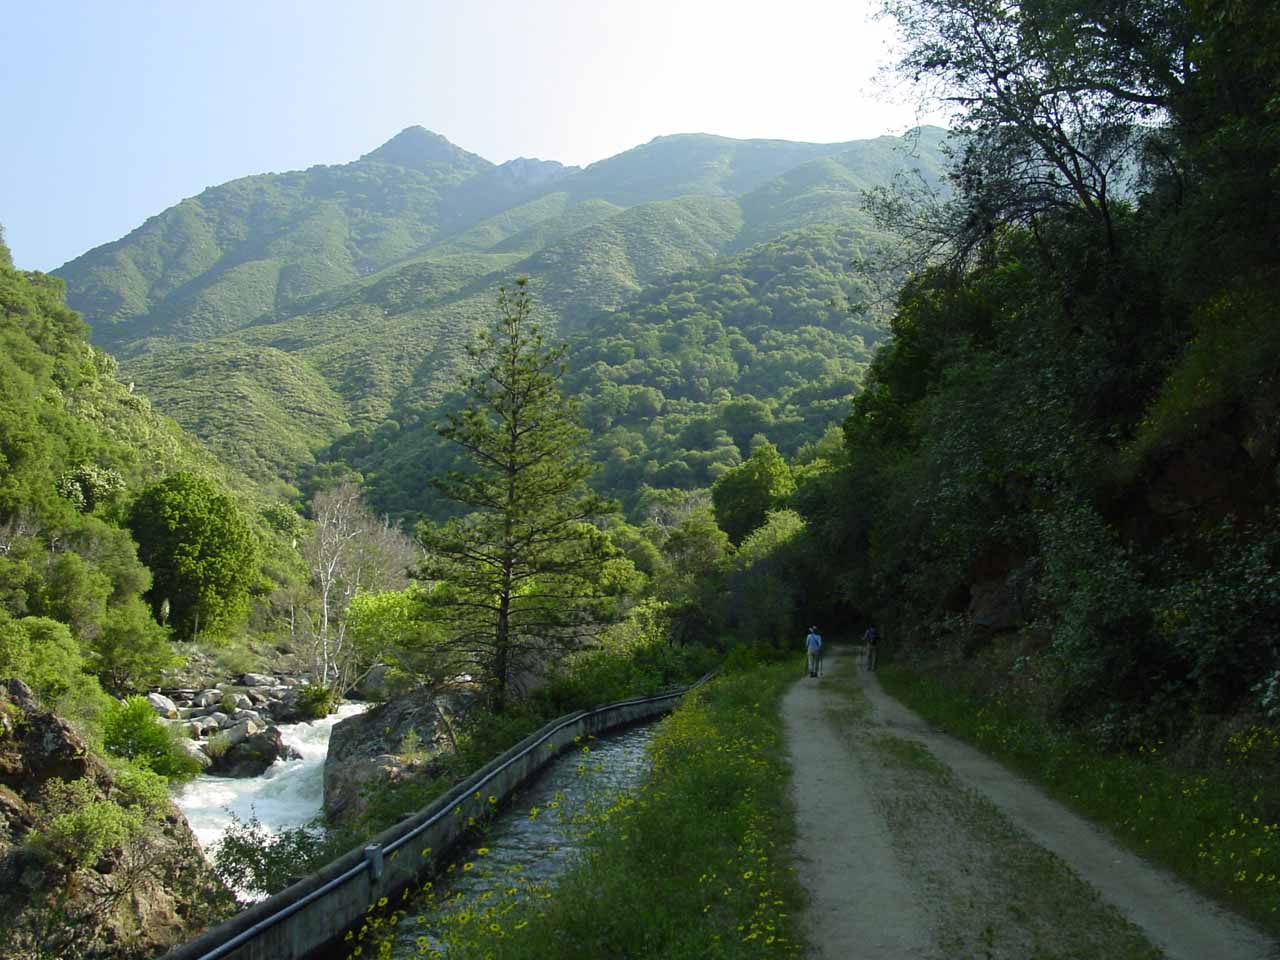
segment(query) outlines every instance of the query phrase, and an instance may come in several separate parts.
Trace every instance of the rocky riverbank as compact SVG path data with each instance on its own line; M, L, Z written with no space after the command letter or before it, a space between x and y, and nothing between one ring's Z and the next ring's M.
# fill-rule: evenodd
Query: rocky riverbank
M126 958L150 956L191 937L233 905L229 894L212 874L182 814L162 795L157 797L109 768L67 722L39 705L26 685L16 680L0 680L0 918L0 956L58 956L86 958Z
M324 767L324 812L330 823L353 822L367 809L369 795L381 785L395 784L411 777L432 775L438 768L440 757L455 748L454 729L476 698L471 692L456 692L442 695L418 691L378 705L364 714L343 720L333 730Z
M206 772L219 776L248 777L260 775L278 759L289 759L298 755L282 739L277 725L315 718L315 688L301 678L245 673L235 682L226 682L202 689L170 688L148 694L147 698L159 715L183 734L181 743Z

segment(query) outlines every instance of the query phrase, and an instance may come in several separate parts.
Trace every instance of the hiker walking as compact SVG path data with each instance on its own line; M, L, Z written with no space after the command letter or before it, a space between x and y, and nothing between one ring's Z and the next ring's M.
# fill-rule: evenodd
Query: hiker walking
M863 655L867 670L874 671L876 668L878 657L878 648L880 637L879 630L874 626L870 626L864 634L865 651Z
M806 649L808 657L808 671L811 678L818 676L821 668L821 660L822 640L815 626L811 626L810 631L806 638Z

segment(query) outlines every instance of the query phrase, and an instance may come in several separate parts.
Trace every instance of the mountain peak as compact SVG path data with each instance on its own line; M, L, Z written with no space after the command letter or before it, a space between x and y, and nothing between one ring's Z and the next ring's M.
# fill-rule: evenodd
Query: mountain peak
M457 146L443 136L428 130L421 126L415 125L406 128L386 142L361 158L419 170L440 164L489 164L481 158Z
M497 169L497 173L510 187L539 187L577 172L579 168L575 166L566 166L557 161L542 160L534 158L519 157L501 164Z

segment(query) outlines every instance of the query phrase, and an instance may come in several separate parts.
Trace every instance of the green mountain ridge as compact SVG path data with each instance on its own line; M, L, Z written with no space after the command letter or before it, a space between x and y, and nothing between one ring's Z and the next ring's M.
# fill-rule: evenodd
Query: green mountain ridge
M925 127L915 136L823 145L685 134L662 138L581 169L526 158L496 166L421 128L410 128L351 164L246 178L207 191L150 220L127 237L77 258L58 272L68 280L69 302L85 311L97 341L118 353L126 370L158 405L260 481L295 477L352 429L356 446L394 435L405 411L440 402L456 384L470 333L490 315L497 288L520 274L530 276L541 319L560 335L590 334L600 313L619 309L665 281L818 224L849 223L869 238L875 234L862 208L862 192L909 171L937 183L944 131Z
M821 224L795 231L750 250L651 284L618 309L592 313L570 336L568 391L579 398L585 421L592 431L594 456L604 467L595 480L600 489L634 506L644 487L690 489L707 485L748 456L757 435L765 436L789 455L816 441L842 417L876 347L888 333L884 317L859 306L875 297L875 288L899 278L858 276L847 268L850 260L872 258L890 239L869 234L855 224ZM439 510L427 481L434 472L453 466L452 453L433 428L441 408L457 404L457 392L430 393L417 384L395 401L385 422L374 432L358 431L338 442L330 453L363 471L378 507L400 517Z

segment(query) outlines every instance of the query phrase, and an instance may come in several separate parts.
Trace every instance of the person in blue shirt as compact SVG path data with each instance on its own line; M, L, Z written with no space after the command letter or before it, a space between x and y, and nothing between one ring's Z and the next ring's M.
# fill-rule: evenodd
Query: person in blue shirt
M878 650L880 638L879 630L874 626L870 626L864 634L864 662L867 669L871 671L876 670L878 659Z
M822 640L815 626L811 626L810 631L806 638L806 649L808 656L808 668L810 677L818 677L821 665Z

